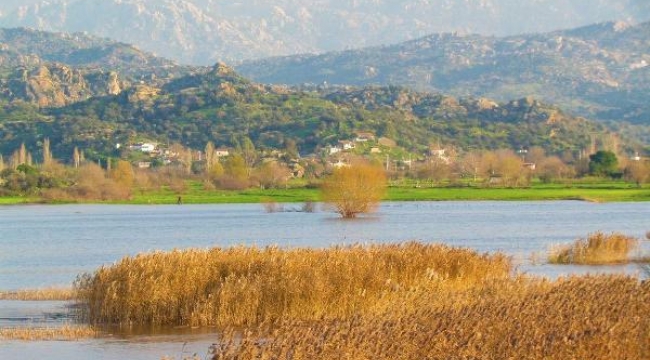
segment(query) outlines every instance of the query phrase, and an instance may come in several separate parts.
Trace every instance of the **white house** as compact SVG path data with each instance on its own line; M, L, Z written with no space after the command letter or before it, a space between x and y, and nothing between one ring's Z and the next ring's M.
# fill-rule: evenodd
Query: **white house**
M343 150L339 147L335 146L331 147L329 147L329 155L333 155L341 152Z
M339 141L339 143L343 150L350 150L355 148L356 146L354 142L350 141Z
M140 147L140 151L146 153L150 153L155 151L156 147L156 145L151 143L142 143Z
M215 150L215 154L218 158L225 157L229 156L230 154L229 149L225 148L219 148Z

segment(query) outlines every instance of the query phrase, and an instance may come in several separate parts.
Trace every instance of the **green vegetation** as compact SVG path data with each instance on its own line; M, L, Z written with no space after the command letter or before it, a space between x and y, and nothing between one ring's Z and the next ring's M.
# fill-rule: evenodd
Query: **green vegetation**
M577 29L543 34L527 34L502 38L477 35L434 34L398 44L307 56L303 55L249 61L237 67L238 71L255 81L282 84L323 84L350 86L360 86L393 84L449 94L469 94L474 97L484 97L503 101L529 95L558 105L565 109L589 118L622 123L631 122L638 124L636 134L629 134L647 144L650 139L647 132L650 108L646 100L649 89L648 72L638 57L639 52L650 53L650 23L646 22L621 29L616 23L598 24ZM606 72L607 76L599 76L596 68Z
M405 201L435 200L444 201L467 200L495 200L518 201L547 200L576 200L598 202L645 201L650 201L650 186L640 189L627 186L623 187L615 186L605 186L601 184L592 186L572 186L560 185L556 186L536 185L526 188L504 188L466 187L457 188L451 187L429 188L393 187L389 188L387 200Z
M604 183L599 182L591 185L537 184L524 188L480 187L445 187L417 188L413 186L390 186L383 201L462 201L483 200L506 201L575 200L597 202L609 202L650 201L650 187L637 188L620 182ZM0 205L10 205L34 203L79 203L90 202L134 204L177 204L179 195L185 204L256 203L268 201L279 203L297 203L311 201L322 201L319 189L305 186L274 189L263 189L257 188L242 190L205 190L200 182L190 182L181 194L165 186L158 190L134 191L130 200L94 200L72 199L55 201L34 197L0 197Z
M372 132L378 137L385 137L416 157L423 157L431 144L438 142L463 149L491 149L541 146L551 153L576 152L590 145L590 134L607 132L601 124L565 115L557 108L529 99L525 99L487 106L478 100L420 93L398 87L343 90L332 93L297 91L251 83L223 65L218 65L208 71L193 75L170 80L163 84L128 86L118 94L64 100L65 106L53 104L40 107L27 99L1 99L8 116L0 118L0 131L13 135L0 144L0 153L8 154L25 142L28 151L38 154L40 143L46 138L50 138L55 159L70 159L75 147L84 150L88 160L106 162L108 158L122 158L127 156L124 148L116 149L116 144L129 145L142 139L161 144L179 143L192 149L203 149L208 142L214 142L215 146L236 148L244 137L249 139L256 149L266 151L286 151L291 149L303 155L314 154L318 156L339 142L354 139L357 132ZM13 116L29 119L25 121L8 121ZM59 83L53 75L48 75L48 82ZM35 77L36 82L46 81ZM35 94L35 98L46 96Z

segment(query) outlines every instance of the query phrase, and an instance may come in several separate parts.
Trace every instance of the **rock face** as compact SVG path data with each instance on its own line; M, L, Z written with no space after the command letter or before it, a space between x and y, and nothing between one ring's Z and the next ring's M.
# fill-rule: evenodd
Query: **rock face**
M104 73L100 72L86 72L63 65L56 64L40 65L33 69L19 68L15 70L13 74L4 79L0 79L0 93L2 98L12 102L17 101L24 101L36 104L40 107L59 107L85 100L94 96L114 95L120 92L123 86L115 72Z
M16 3L3 3L0 8L4 15L0 20L0 27L24 26L51 31L84 32L133 44L166 57L186 63L207 65L219 60L230 61L302 53L320 52L394 43L420 37L430 33L449 32L488 34L498 36L549 31L562 28L570 28L610 20L643 20L648 18L650 7L642 0L547 0L525 1L501 0L422 0L403 2L391 0L264 0L242 1L218 0L85 0L54 1L28 6L33 0L16 9ZM373 68L368 68L368 76L374 76Z

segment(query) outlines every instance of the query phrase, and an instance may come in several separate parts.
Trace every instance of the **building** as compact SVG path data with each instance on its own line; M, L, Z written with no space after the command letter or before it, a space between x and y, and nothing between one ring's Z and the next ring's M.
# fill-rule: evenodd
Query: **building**
M367 132L358 132L357 134L356 132L356 137L354 141L357 142L362 142L373 141L375 140L375 136L373 133Z
M216 157L220 158L222 157L226 157L230 155L229 149L225 148L219 148L214 151Z

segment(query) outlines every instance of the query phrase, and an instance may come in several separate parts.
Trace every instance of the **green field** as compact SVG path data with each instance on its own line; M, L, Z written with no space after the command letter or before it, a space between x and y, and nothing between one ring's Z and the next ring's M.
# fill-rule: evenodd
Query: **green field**
M13 205L22 204L35 203L39 201L39 199L37 199L30 197L29 198L25 197L12 196L10 197L4 197L0 196L0 205Z
M498 201L578 200L582 201L603 202L650 201L650 186L639 187L623 182L583 182L569 185L565 184L537 184L524 188L480 187L469 186L461 187L417 187L412 184L404 184L389 187L384 200L389 201L468 201L475 200ZM204 190L200 182L190 182L183 193L179 194L167 189L143 192L135 191L130 201L109 201L105 203L140 204L176 204L180 195L183 204L253 203L269 202L286 203L295 203L320 200L320 193L318 189L299 186L282 189L252 189L237 191L216 190L212 191ZM43 202L35 197L17 197L0 197L0 205L6 205Z
M558 200L577 200L599 202L638 201L650 201L650 187L639 188L623 182L606 182L604 183L579 183L571 186L563 184L536 184L528 188L445 187L417 187L408 184L389 187L385 200L390 201L458 201L481 200L511 201ZM282 203L314 201L320 201L320 193L318 189L302 187L266 190L258 189L252 189L240 191L205 191L199 183L192 183L184 194L180 194L184 204L210 203L257 203L267 201ZM133 199L128 203L143 204L176 204L179 195L168 190L134 194Z

